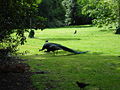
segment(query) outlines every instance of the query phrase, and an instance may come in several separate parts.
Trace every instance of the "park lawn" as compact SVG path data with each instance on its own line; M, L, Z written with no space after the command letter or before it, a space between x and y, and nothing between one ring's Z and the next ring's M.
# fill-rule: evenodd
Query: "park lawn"
M106 30L95 27L87 26L83 26L79 27L75 27L57 28L46 29L43 31L37 30L35 36L35 38L29 39L31 38L27 38L27 43L23 46L19 47L20 51L18 51L26 54L20 57L29 60L24 62L28 63L31 67L31 71L43 71L46 73L44 74L37 74L32 76L31 78L33 82L33 85L39 90L79 90L79 88L76 83L76 81L82 82L91 84L89 86L85 87L85 90L118 90L120 87L120 58L120 48L120 36L114 34L113 30ZM58 43L78 51L90 51L89 53L83 54L71 55L71 53L69 52L63 51L59 51L55 54L51 53L44 53L43 51L39 52L38 50L41 48L45 41L45 40L49 40L51 42ZM75 30L77 30L77 34L73 34ZM28 33L25 34L28 35Z

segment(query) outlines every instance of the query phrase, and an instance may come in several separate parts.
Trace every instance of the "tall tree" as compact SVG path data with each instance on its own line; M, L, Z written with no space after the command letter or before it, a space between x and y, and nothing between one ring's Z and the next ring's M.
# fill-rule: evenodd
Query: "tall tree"
M90 18L86 13L86 15L82 13L82 10L84 6L88 3L87 0L63 0L62 3L64 7L66 12L65 17L65 24L68 25L76 25L85 24L89 24L93 23L91 22L92 20L91 16Z
M75 23L75 20L74 22L77 10L76 6L77 8L77 0L63 0L63 2L62 3L66 11L65 18L65 24L67 25L71 25Z

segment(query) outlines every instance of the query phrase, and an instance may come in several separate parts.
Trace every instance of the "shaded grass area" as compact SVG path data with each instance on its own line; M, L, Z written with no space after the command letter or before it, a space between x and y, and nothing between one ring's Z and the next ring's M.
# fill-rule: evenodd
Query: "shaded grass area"
M113 34L113 31L104 30L104 31L98 28L89 26L91 27L71 28L65 28L47 29L43 31L36 31L35 38L33 39L27 39L27 43L23 46L20 46L20 52L25 52L26 50L26 54L21 58L28 59L27 63L31 66L31 70L34 71L43 71L47 72L45 74L41 74L33 75L31 78L35 87L39 90L79 90L79 87L77 86L76 81L85 82L83 83L87 83L91 84L84 89L87 90L118 90L120 81L119 82L120 76L120 56L120 49L119 51L120 45L120 36L118 35ZM78 51L91 51L86 54L84 54L74 55L68 52L64 51L59 51L55 54L51 53L38 52L39 48L42 48L43 43L44 45L45 40L49 40L51 42L58 43ZM77 29L77 34L73 34L76 29ZM27 32L26 35L28 35Z
M111 90L117 90L119 87L120 80L119 82L120 74L120 58L115 56L94 55L90 54L72 55L51 55L45 54L47 55L42 54L44 55L32 55L24 57L30 60L26 63L28 63L32 66L31 70L36 71L42 70L47 72L46 74L36 75L32 76L32 80L34 81L34 85L40 90L45 90L43 89L47 88L51 90L62 90L60 89L69 90L77 90L80 88L76 85L76 81L78 81L88 83L91 85L85 88L89 90Z

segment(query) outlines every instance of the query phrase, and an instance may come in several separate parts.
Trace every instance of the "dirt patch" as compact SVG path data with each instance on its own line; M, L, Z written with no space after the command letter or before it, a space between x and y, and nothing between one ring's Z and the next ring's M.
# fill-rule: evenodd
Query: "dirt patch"
M37 89L33 88L32 84L30 80L30 74L28 73L0 73L0 90L35 90Z

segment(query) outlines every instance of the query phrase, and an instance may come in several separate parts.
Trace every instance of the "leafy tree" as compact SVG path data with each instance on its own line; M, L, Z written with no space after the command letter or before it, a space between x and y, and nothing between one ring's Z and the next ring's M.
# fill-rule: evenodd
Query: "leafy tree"
M66 25L70 25L75 23L74 19L76 15L76 11L77 7L76 9L77 3L76 5L77 0L63 0L63 2L62 3L66 11L65 18L65 23Z
M9 52L8 53L12 51L13 49L12 50L13 46L15 49L19 44L23 45L25 43L26 39L25 34L24 36L24 32L26 32L29 27L29 22L28 24L30 17L30 16L35 19L37 19L35 13L37 9L36 8L35 0L6 0L8 1L4 0L0 0L0 25L1 23L0 28L0 50L4 49L6 50L7 48ZM39 21L42 21L40 18ZM14 36L13 33L16 33Z
M62 4L64 7L66 11L65 18L65 24L68 25L74 25L87 24L91 24L91 22L92 18L90 17L86 14L86 15L82 13L82 11L83 7L87 4L87 0L63 0Z
M87 0L88 4L87 2L86 4L83 8L83 13L87 15L91 16L95 19L93 19L93 23L99 27L105 26L109 26L111 27L113 23L117 28L116 30L116 34L120 34L120 1L118 0Z
M83 13L93 17L94 18L93 23L95 24L99 27L103 26L104 25L109 25L116 22L116 16L115 12L114 8L115 10L115 6L112 2L108 1L110 2L103 0L88 0L88 3L84 6L83 11Z

